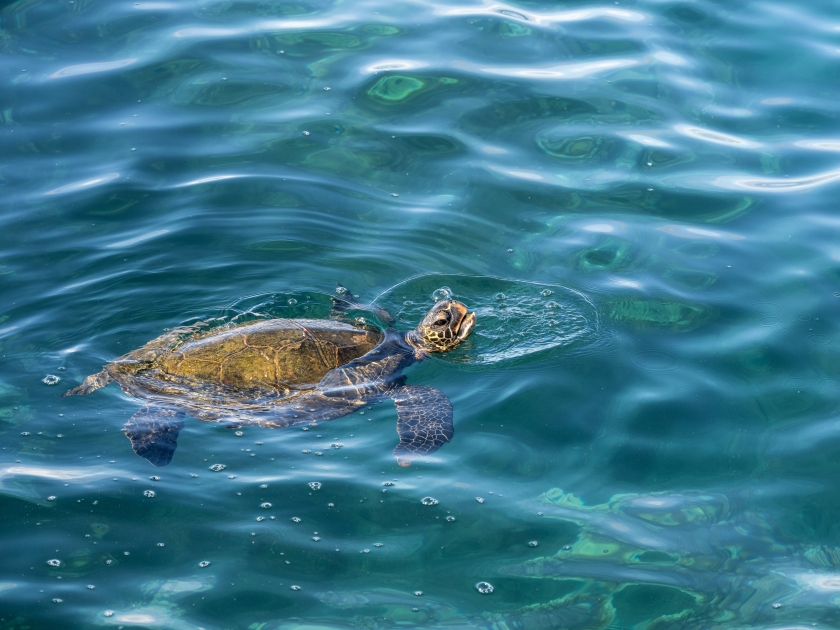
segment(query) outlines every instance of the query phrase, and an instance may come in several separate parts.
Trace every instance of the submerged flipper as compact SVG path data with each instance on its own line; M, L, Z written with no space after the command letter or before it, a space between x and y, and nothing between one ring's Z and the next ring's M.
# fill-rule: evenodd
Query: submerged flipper
M131 417L125 426L124 431L131 442L134 452L156 466L160 467L169 464L177 447L177 438L184 425L184 412L167 407L155 406L145 406Z
M451 439L454 429L452 421L453 415L452 405L444 393L434 388L426 386L403 386L396 389L391 396L395 403L398 415L397 429L400 439L399 445L395 448L394 453L400 466L409 466L415 457L431 454Z
M338 283L336 290L336 295L331 297L332 302L332 306L330 314L331 319L350 321L345 312L351 310L373 311L381 321L387 325L393 324L394 320L392 315L380 307L376 306L362 304L355 301L353 295L347 288Z
M77 395L86 395L108 384L113 380L106 370L103 370L98 373L86 377L80 385L65 392L62 397Z

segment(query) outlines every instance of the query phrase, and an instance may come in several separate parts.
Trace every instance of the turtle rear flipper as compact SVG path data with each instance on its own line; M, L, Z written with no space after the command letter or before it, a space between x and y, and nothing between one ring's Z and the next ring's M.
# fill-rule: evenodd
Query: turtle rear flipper
M80 385L65 392L62 397L77 395L86 395L108 384L113 380L106 370L103 369L101 372L86 377Z
M434 388L426 386L403 386L396 389L391 395L396 407L398 415L397 430L401 441L393 452L400 466L409 466L416 457L431 454L451 439L454 432L452 405L444 393Z
M146 405L129 419L124 428L124 432L131 442L134 452L148 461L155 466L161 467L169 464L177 447L177 438L184 425L184 412L170 407Z

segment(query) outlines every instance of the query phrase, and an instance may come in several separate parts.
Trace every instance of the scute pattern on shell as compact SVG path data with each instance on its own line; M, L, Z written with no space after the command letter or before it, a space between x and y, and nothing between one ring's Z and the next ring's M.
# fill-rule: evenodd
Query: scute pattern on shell
M177 380L186 379L201 383L220 385L242 391L261 389L285 390L316 385L327 372L365 354L376 346L382 338L380 334L331 320L294 320L274 319L247 324L194 336L164 349L156 339L115 363L123 367L124 377L130 380L135 373L152 372L164 382L169 375ZM148 363L149 350L158 350L158 356ZM138 363L134 357L143 357Z

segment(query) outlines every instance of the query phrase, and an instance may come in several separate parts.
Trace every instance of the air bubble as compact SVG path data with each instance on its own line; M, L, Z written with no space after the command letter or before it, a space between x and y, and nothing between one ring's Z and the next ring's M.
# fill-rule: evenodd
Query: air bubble
M566 545L562 548L567 551L568 551L572 549L573 548L569 545Z
M545 308L550 309L555 309L560 307L560 306L557 302L553 301L549 301L549 302L545 304Z
M438 500L432 497L427 496L427 497L422 498L421 503L428 506L436 505L440 502Z
M313 536L312 539L313 541L317 542L321 540L321 538L317 536Z
M301 451L305 454L310 454L311 452L311 451L307 449L308 450L305 450Z
M87 587L89 590L93 590L95 589L95 585L87 585Z
M431 296L434 301L448 300L452 299L452 290L448 287L444 286L434 291Z
M48 499L46 500L51 501L55 501L56 499L56 497L54 496L50 496L46 498Z
M256 518L257 523L258 522L261 522L265 520L265 517L260 516Z
M311 482L307 485L313 490L319 490L321 487L321 483L316 481L317 482Z
M47 561L47 565L54 567L60 567L61 565L61 561L57 559L51 559Z
M293 585L289 588L294 591L298 591L301 590L301 587L297 585Z
M143 493L145 497L150 498L154 497L155 496L155 492L152 490L147 490Z
M383 545L383 543L376 542L378 543L374 543L374 547L381 548Z
M198 567L199 566L203 569L208 567L210 566L210 562L206 560L202 560L202 561L198 563Z
M261 503L260 507L264 509L270 509L272 506L272 504L268 502L263 502L265 503Z
M772 606L772 608L776 609L780 609L782 606L782 604L778 603L774 603Z
M298 517L292 517L291 520L292 521L296 523L300 523L301 521L302 520Z
M328 503L328 505L327 503L328 507L334 507L334 503Z
M419 591L415 591L414 594L416 596L422 596L423 594L423 592L418 590Z
M222 464L214 464L209 467L209 470L216 472L223 471L226 467L226 465Z
M537 547L538 545L538 541L534 540L528 543L528 546L533 547Z
M366 553L364 554L370 553L370 549L364 549L359 553Z
M548 297L552 295L553 295L554 292L552 290L548 289L545 289L539 294L543 297Z
M240 437L243 436L243 432L241 431L237 431L236 430L235 435Z
M61 379L55 375L48 374L42 381L45 385L53 386L59 383Z
M454 522L456 521L456 517L452 516L447 516L446 519L446 521L450 522Z
M315 455L318 456L322 456L322 452L317 452L316 450Z
M500 292L500 293L495 294L495 299L499 301L505 300L507 297L505 294Z
M164 543L160 542L162 543L157 543L157 546L160 547L164 547L165 545L165 543Z
M114 561L111 559L106 559L105 562L106 565L109 565L113 564Z
M54 603L61 603L64 601L60 598L53 598L52 601Z
M485 500L481 497L476 497L476 501L481 504L482 502L483 504Z
M475 585L477 591L482 594L488 594L493 593L494 587L490 583L486 582L480 582Z
M389 486L387 487L394 486L394 483L390 481L387 481L382 484L385 486Z
M156 476L152 476L151 475L150 480L155 481L159 481L160 479L160 477Z
M106 617L111 617L114 615L114 611L110 610L107 610L103 612L103 615Z
M24 436L28 436L31 434L28 432L22 432L21 435Z

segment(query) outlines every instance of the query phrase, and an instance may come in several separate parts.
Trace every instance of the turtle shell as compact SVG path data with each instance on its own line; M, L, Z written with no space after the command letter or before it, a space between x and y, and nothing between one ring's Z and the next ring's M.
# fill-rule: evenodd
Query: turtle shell
M384 336L380 333L332 320L300 319L272 319L240 325L189 337L177 344L160 344L157 339L127 355L120 362L126 367L133 364L131 371L138 376L145 373L165 380L169 377L238 390L271 389L301 389L314 386L331 370L364 355L378 345Z

